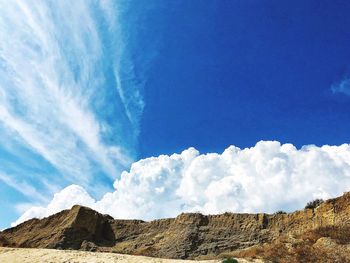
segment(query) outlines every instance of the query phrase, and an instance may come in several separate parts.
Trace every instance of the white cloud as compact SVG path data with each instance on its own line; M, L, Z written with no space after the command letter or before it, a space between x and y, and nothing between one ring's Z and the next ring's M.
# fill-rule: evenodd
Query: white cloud
M14 226L26 220L31 218L38 217L42 218L53 214L65 209L69 208L76 204L83 205L91 207L95 204L95 200L91 198L89 194L81 186L75 185L70 185L59 192L55 194L53 198L47 207L35 206L30 208L26 210L20 218L15 222L10 225ZM17 209L22 209L19 205Z
M14 0L12 1L0 0L0 137L9 145L5 147L10 153L19 158L20 153L16 150L18 144L27 149L26 154L31 154L31 159L38 159L39 163L52 166L55 172L50 171L37 178L37 183L33 187L44 184L46 180L56 180L53 176L59 175L60 186L78 182L90 190L94 190L97 183L104 186L113 180L133 161L139 126L139 120L144 104L142 98L142 85L122 85L125 79L136 79L135 74L127 69L121 69L122 64L126 64L132 67L133 61L124 48L123 27L117 11L125 7L109 0L99 2L79 0L75 1ZM27 180L28 169L17 162L18 170L23 169L16 176L20 181Z
M15 179L14 178L13 176L3 173L0 172L0 181L1 181L24 195L28 197L33 198L42 202L48 202L47 197L37 191L34 187L27 183L23 181L19 181Z
M335 93L341 93L350 96L350 78L344 78L344 79L337 83L332 85L331 88L332 92Z
M93 208L103 213L107 213L117 218L130 218L151 219L165 217L172 217L184 211L199 211L203 213L221 213L226 211L239 212L273 212L280 209L290 211L302 208L310 200L316 198L330 198L341 194L350 189L350 144L345 144L338 146L326 146L318 147L313 145L305 146L299 149L290 144L281 144L275 141L260 141L252 148L240 149L231 145L221 154L213 153L201 154L193 148L189 148L180 154L166 155L144 159L133 163L129 172L123 172L120 179L114 182L115 191L104 195L102 199L98 201L93 200L83 189L77 186L71 186L58 193L47 207L33 208L28 210L16 223L22 222L32 217L43 217L64 208L69 208L76 202Z

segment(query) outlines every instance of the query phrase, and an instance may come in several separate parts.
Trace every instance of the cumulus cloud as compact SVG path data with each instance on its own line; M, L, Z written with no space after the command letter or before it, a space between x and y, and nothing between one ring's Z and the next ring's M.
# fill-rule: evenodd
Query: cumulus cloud
M215 153L201 154L194 148L190 148L179 154L162 155L141 160L132 164L130 171L124 171L121 176L114 184L115 191L106 193L100 201L93 200L85 190L78 186L69 186L57 194L47 207L37 207L29 209L16 221L14 225L33 217L41 218L66 208L70 208L73 204L77 203L91 207L102 213L107 213L116 218L138 218L148 220L156 218L172 217L182 212L193 212L197 211L207 214L221 213L226 211L239 212L273 212L277 210L283 210L290 211L302 208L307 201L316 198L330 198L341 194L350 189L350 145L330 146L326 145L321 147L310 145L298 149L291 144L281 144L276 141L260 141L254 147L242 149L234 146L229 147L222 153Z
M16 222L12 224L12 226L16 225L28 219L38 217L40 218L45 217L71 207L75 204L88 206L92 207L95 202L86 191L85 189L80 186L76 185L70 185L59 192L55 194L53 198L47 207L35 206L30 208L26 211L24 213Z

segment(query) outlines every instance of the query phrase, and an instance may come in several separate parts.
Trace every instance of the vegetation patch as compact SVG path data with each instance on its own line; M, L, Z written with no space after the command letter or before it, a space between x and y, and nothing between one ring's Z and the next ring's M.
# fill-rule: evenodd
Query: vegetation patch
M222 263L238 263L238 261L236 259L232 258L227 258L223 260Z
M324 200L322 199L315 199L315 200L308 202L306 206L305 205L305 209L314 209L316 208L324 202Z

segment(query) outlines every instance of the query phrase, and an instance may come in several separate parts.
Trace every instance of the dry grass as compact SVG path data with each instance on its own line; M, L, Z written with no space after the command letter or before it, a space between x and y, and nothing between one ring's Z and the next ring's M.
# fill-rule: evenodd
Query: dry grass
M323 227L318 229L314 231L309 231L315 234L315 236L313 240L318 239L321 237L328 237L336 241L337 243L338 244L343 245L350 244L350 227L340 227L331 226L327 227Z
M350 227L335 227L324 227L316 229L295 237L282 237L269 244L260 245L250 248L232 253L231 256L250 258L260 258L268 261L272 263L307 263L311 262L334 263L350 263Z

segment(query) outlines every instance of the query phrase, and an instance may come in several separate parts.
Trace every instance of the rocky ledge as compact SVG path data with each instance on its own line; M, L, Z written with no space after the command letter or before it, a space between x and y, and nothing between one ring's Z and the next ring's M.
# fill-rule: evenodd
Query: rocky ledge
M226 213L218 215L204 215L196 213L185 213L170 219L163 219L147 222L140 220L116 220L108 215L103 215L89 208L76 205L69 209L43 219L32 219L12 228L0 232L0 246L37 248L75 249L94 251L105 251L166 258L182 259L191 258L214 258L225 253L242 253L263 244L272 244L283 237L291 238L320 229L335 227L340 230L350 228L350 193L346 193L342 196L334 199L327 200L316 208L297 211L292 213L264 214L248 214ZM332 240L325 239L317 242L319 247L327 243L333 244Z

